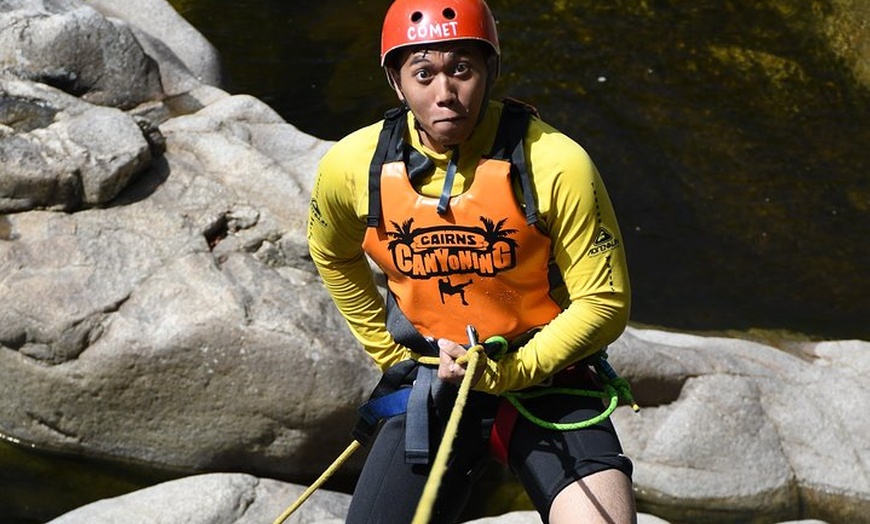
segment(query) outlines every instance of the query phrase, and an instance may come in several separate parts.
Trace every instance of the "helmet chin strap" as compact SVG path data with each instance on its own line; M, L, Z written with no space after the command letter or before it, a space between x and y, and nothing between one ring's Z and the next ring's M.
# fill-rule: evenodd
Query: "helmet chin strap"
M397 85L392 75L389 67L383 67L387 81L391 89L395 90L397 89ZM404 103L404 100L401 101Z

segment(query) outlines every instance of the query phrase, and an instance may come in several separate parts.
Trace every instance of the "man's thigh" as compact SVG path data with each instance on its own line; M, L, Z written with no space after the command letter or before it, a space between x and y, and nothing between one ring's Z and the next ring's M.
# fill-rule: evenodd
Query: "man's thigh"
M511 439L509 455L511 469L515 472L544 521L547 522L551 507L559 494L582 479L606 470L619 471L630 482L632 462L624 455L619 439L613 426L609 419L587 428L569 431L559 431L541 427L520 416ZM603 411L601 399L566 395L548 395L523 404L536 416L550 422L571 423L590 419Z
M614 469L608 469L590 475L568 485L556 497L549 512L549 524L635 524L637 519L631 480L621 471Z

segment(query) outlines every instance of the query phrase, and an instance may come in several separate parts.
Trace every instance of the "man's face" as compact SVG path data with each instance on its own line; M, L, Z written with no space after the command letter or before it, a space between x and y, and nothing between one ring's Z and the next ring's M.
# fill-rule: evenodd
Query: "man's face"
M423 144L437 152L444 152L452 146L459 145L470 137L478 120L487 91L487 66L484 54L480 47L469 43L457 42L406 51L400 58L398 72L392 72L396 92L400 99L405 101L417 120Z

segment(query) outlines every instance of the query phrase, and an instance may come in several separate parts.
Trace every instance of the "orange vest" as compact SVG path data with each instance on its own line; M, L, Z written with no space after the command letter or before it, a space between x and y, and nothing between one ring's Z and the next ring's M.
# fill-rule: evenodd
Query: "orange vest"
M509 162L505 160L481 159L471 186L464 194L452 197L446 213L440 216L437 211L438 199L422 196L411 186L403 161L386 162L381 169L381 218L377 226L367 228L362 247L386 274L389 289L402 313L423 336L465 342L467 325L474 325L482 340L498 334L510 339L549 322L562 310L549 294L548 265L550 254L550 239L535 226L528 223L513 191Z

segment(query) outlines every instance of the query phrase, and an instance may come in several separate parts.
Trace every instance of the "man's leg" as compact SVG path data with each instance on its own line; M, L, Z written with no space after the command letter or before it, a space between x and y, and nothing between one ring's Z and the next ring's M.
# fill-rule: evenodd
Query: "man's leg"
M404 429L404 415L399 415L387 421L381 429L373 443L355 489L346 520L350 524L365 524L376 522L387 524L407 524L413 515L428 474L428 466L413 466L405 463Z
M406 524L411 521L430 472L430 466L405 463L405 415L401 414L387 420L381 428L372 445L355 489L346 520L347 524ZM430 522L437 524L453 523L457 520L468 500L481 461L487 459L487 448L481 428L481 418L492 415L497 398L480 393L472 392L459 426L448 468L444 475ZM442 413L442 418L433 410L430 414L430 446L433 460L449 412Z
M624 454L616 432L609 418L584 429L561 431L545 428L521 417L517 421L511 441L509 454L511 469L517 474L545 524L586 523L630 524L634 522L635 508L631 483L632 463ZM556 394L528 400L525 405L531 412L548 421L564 423L586 420L599 414L603 409L600 399Z
M631 481L623 472L615 469L608 469L585 477L567 486L555 498L550 510L549 520L550 524L636 524L637 520Z

